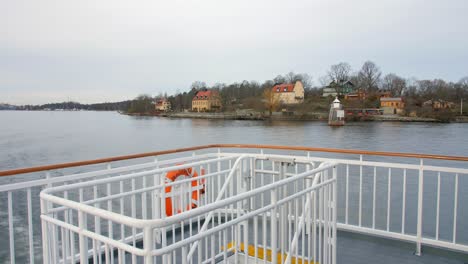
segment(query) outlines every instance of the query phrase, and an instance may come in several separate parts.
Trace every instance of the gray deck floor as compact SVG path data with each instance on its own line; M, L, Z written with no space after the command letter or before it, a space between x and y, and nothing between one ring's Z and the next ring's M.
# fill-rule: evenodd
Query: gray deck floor
M416 244L385 238L376 237L343 231L338 231L337 236L337 264L344 264L379 263L406 264L437 264L441 263L454 264L468 264L468 254L431 247L423 246L422 250L423 252L422 256L418 256L414 255ZM239 258L238 264L244 264L244 258ZM226 263L234 263L234 258L230 258ZM195 250L194 259L197 259L197 252ZM131 262L130 254L126 259ZM215 244L219 244L216 240ZM261 261L258 263L264 263Z
M382 238L374 237L341 231L338 231L337 242L337 258L339 264L368 263L393 263L397 264L402 263L425 263L451 263L464 264L468 263L468 255L456 252L424 246L422 247L423 252L422 256L417 256L413 254L415 250L415 244Z

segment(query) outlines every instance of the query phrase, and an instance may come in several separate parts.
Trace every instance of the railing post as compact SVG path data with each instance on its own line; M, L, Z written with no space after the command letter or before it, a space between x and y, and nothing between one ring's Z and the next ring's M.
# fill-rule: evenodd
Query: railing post
M420 256L421 256L421 250L422 230L422 223L423 203L423 169L424 171L423 163L423 159L421 159L420 162L418 185L418 201L417 222L417 241L415 255Z
M286 253L287 244L286 246L287 240L287 228L289 221L286 208L287 204L286 206L282 206L279 210L279 217L280 231L279 235L280 239L280 243L279 247L282 255L285 251ZM282 180L287 178L286 173L286 166L287 166L285 162L280 162L279 173L279 180ZM285 195L287 192L287 186L283 186L281 191L280 192L280 199L285 197ZM285 261L282 258L281 261Z
M88 254L87 239L83 234L83 232L86 228L86 216L80 209L78 212L78 216L79 236L79 241L80 259L80 263L88 263Z
M46 171L46 178L48 181L51 177L50 171ZM47 188L49 188L53 186L49 183L47 183Z
M9 233L9 237L10 257L10 262L11 264L15 264L15 251L14 236L13 217L13 199L12 192L8 190L8 196L7 200L8 204L8 219Z
M362 199L363 181L363 155L360 155L360 159L359 176L359 207L358 224L360 228L362 225Z
M32 205L31 188L28 188L27 191L27 206L28 226L28 236L29 248L30 264L34 264L34 260L35 256L34 253L33 234L33 230L32 211Z
M143 246L145 253L145 258L144 256L145 262L145 264L151 264L153 263L152 252L154 246L153 231L151 227L152 226L148 226L144 228L143 233Z
M49 258L49 253L48 255L49 249L48 235L47 228L47 223L45 220L41 219L42 231L42 237L43 263L46 264L50 263ZM47 215L48 213L48 202L43 199L42 198L40 202L41 210L41 214L43 215Z
M332 237L333 235L332 242L332 264L336 264L337 248L337 197L337 168L336 164L333 168L333 177L334 181L332 184L332 188L333 194L332 199L333 199L332 203L333 209L333 228L332 233L333 231Z
M162 214L165 214L165 208L161 207L164 202L161 197L162 197L160 193L165 192L165 188L164 188L160 190L153 190L152 201L153 199L152 213L153 219L159 219L163 218ZM164 184L164 178L161 178L161 175L158 173L153 175L153 182L154 186L160 185ZM152 235L156 237L156 243L160 244L162 241L161 229L157 228L159 229L154 230L154 235ZM157 156L154 157L155 168L158 169L159 167L158 161L159 163L159 161Z
M274 206L271 213L271 232L272 230L271 237L271 249L272 253L271 256L271 260L272 264L277 264L277 231L278 233L277 226L277 205L276 207L277 201L277 190L276 188L272 190L271 197L271 202Z

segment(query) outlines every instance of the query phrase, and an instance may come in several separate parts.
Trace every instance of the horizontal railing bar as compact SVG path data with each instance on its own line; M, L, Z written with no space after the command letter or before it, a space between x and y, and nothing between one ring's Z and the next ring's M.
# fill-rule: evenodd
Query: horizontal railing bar
M70 200L65 199L43 192L40 193L40 198L47 201L64 206L68 207L75 210L80 211L109 220L113 221L120 224L127 225L133 227L139 228L143 228L145 220L134 219L134 218L102 209Z
M188 157L159 161L158 163L152 162L127 166L118 167L110 169L102 169L97 171L93 171L62 176L50 178L15 183L4 185L0 185L0 192L15 190L33 187L42 186L48 184L60 183L66 181L74 180L74 181L92 177L98 177L103 176L108 174L119 173L128 171L146 169L175 163L180 162L184 162L188 161L197 160L210 157L215 157L218 155L215 153L211 153L192 157L193 156Z
M144 153L129 155L82 161L65 163L27 168L16 169L12 170L0 171L0 176L8 176L27 173L82 166L98 164L125 160L170 154L200 150L214 148L234 148L257 149L287 150L294 151L301 151L316 152L331 153L350 154L376 156L396 157L440 160L463 161L468 161L468 157L431 154L403 153L399 152L366 151L366 150L339 149L292 146L266 145L243 144L210 144L212 145L207 145L191 147Z
M393 163L389 162L365 161L329 158L316 157L310 156L311 157L297 156L290 156L297 163L310 163L311 161L326 162L332 161L340 164L347 165L359 165L371 167L390 168L403 169L418 170L421 168L420 164ZM460 168L446 167L425 165L423 167L423 171L433 171L440 172L457 173L468 174L468 169ZM220 156L233 156L240 155L243 153L220 153ZM275 157L280 157L285 155L272 154L268 154L268 156ZM270 173L266 171L261 171L257 170L259 172ZM275 174L273 171L271 174Z
M48 222L53 224L67 229L78 234L82 234L88 237L110 245L117 248L125 250L127 252L141 256L142 256L146 253L142 249L136 248L117 240L111 239L102 235L97 234L91 231L85 230L87 229L82 229L73 225L69 224L46 215L41 215L41 219Z
M397 163L376 162L372 161L367 161L353 160L345 159L327 158L308 156L310 157L300 156L289 156L297 163L301 163L308 164L311 162L326 162L333 161L345 165L347 164L352 165L358 165L374 167L396 168L405 169L411 169L418 170L420 169L420 165L413 164ZM220 153L221 156L240 155L240 153ZM275 157L280 157L285 155L272 154L268 154L268 156ZM433 167L436 168L438 167Z
M183 212L180 213L167 218L163 221L159 220L149 220L155 228L161 227L165 227L170 224L179 222L191 217L195 217L203 214L209 211L212 211L220 208L251 197L263 192L276 188L280 186L284 186L289 183L305 178L308 176L325 171L332 168L337 165L334 163L328 163L319 168L316 168L296 175L296 177L287 178L262 186L256 189L244 192L231 197L226 198L216 203L208 204L201 207L198 207L192 210Z
M214 210L223 207L226 203L229 204L236 202L236 201L245 199L257 194L290 182L328 169L337 165L335 163L331 163L319 168L317 168L297 175L297 178L287 178L277 182L261 187L258 189L239 194L235 196L227 198L215 204L210 204L171 216L164 219L138 219L119 214L99 208L55 196L43 191L40 194L40 198L46 201L50 202L71 208L71 209L80 210L86 213L129 226L140 228L150 225L154 228L165 227L173 223L177 223L186 218L193 217L204 214L206 212Z
M83 182L49 188L44 191L50 193L68 190L72 189L77 188L87 187L101 184L105 184L140 177L147 176L153 174L157 174L166 172L177 169L186 168L222 161L233 159L232 157L226 157L224 158L216 158L208 160L197 161L195 162L178 165L171 166L169 167L159 168L141 172L137 172L114 177L101 179L90 181Z
M142 241L143 237L143 232L140 232L135 234L135 236L131 235L120 240L114 240L120 243L124 243L130 246L131 248L130 244L134 239L137 241ZM48 219L54 219L60 222L58 222L61 226L62 228L64 224L74 226L72 227L79 228L72 224L58 220L49 216L43 216L46 217L45 221L48 221ZM103 251L105 250L105 243L103 243L98 250ZM91 256L93 252L93 249L88 249L88 255ZM80 254L76 252L74 259L79 259ZM69 255L66 259L71 261L71 257ZM60 263L64 263L61 259ZM103 241L98 240L101 242Z
M442 172L451 173L455 173L468 174L468 169L459 168L441 167L424 165L423 168L424 171Z
M324 186L332 184L336 184L336 179L330 179L321 183L305 189L299 192L277 201L275 204L271 204L247 213L230 221L214 227L201 233L197 234L175 243L162 248L153 250L152 253L153 256L159 256L165 254L174 250L178 248L189 244L193 242L198 241L212 234L216 233L225 229L228 227L233 226L252 217L268 211L275 207L281 206L285 203L309 192L312 192L317 190ZM323 170L329 169L330 168L324 167ZM284 180L278 181L283 182Z
M178 185L185 183L201 180L211 177L217 176L232 171L229 169L221 171L195 177L168 183L163 185L159 185L148 187L126 192L110 195L103 197L95 199L84 201L80 203L89 205L96 203L101 203L106 201L124 197L132 195L139 194L155 190L164 189L162 188ZM61 206L63 207L58 207L48 210L49 213L53 213L69 209L69 208ZM171 197L170 195L166 195L166 197ZM191 188L192 191L197 189Z
M4 171L0 171L0 176L8 176L12 175L28 173L66 168L83 166L99 164L120 161L134 159L156 156L178 153L199 150L205 148L201 147L191 147L189 148L184 148L176 149L161 151L151 152L138 154L128 155L112 157L90 160L57 164L25 168Z
M225 156L237 156L243 153L210 153L193 157L181 158L161 161L157 164L153 162L149 162L147 163L101 170L76 174L53 178L22 182L4 185L0 185L0 192L22 189L31 187L42 186L46 184L50 184L62 182L70 180L78 180L86 178L103 176L107 174L125 172L125 171L142 169L165 165L182 161L197 160L202 158L211 157L218 155ZM331 159L342 164L372 166L390 168L409 169L416 170L420 170L420 165L397 163L386 163L370 161L364 161L340 159ZM468 174L468 169L424 165L424 171L431 171ZM310 163L311 160L323 162L324 161L330 161L330 158L311 157L306 158L302 156L292 156L295 160L296 163ZM267 156L282 156L280 155L270 154Z
M416 235L403 234L384 230L370 227L360 226L342 223L337 221L337 226L338 230L351 232L375 236L378 237L390 238L400 240L411 242L415 242L418 240L417 239Z

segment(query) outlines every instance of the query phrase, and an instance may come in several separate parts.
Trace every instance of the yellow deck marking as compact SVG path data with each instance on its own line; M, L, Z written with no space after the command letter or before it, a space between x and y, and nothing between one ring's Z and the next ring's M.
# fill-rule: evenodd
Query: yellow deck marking
M261 247L257 247L257 251L256 252L255 250L255 246L251 245L247 245L247 252L248 256L255 257L263 260L266 256L266 260L270 262L272 261L272 250L270 249L265 249ZM294 264L318 264L318 262L309 261L301 259L302 258L291 257L291 263ZM276 258L277 256L277 261L278 263L282 263L286 260L287 256L288 255L280 252L278 252ZM229 251L235 251L235 242L230 242L227 246ZM244 243L240 243L240 251L245 253L245 248ZM257 252L257 256L255 253Z

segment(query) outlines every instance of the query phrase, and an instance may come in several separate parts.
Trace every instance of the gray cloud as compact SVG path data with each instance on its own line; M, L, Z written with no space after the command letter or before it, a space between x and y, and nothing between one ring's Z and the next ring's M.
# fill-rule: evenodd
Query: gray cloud
M106 1L0 0L0 101L22 104L72 99L84 102L112 101L131 98L140 93L173 92L187 90L193 80L202 80L208 83L248 80L264 80L289 71L306 72L317 78L333 63L347 61L357 70L366 59L374 60L385 72L394 72L408 77L457 79L468 74L468 16L468 3L463 0L440 1L432 0L285 1L200 1Z

